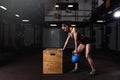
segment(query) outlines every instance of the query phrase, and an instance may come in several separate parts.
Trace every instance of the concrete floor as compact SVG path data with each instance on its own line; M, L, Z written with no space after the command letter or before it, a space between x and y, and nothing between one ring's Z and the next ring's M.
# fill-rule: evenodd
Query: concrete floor
M92 56L95 62L95 63L97 70L97 75L93 76L89 76L88 73L90 70L89 66L85 58L84 57L84 53L80 55L82 56L80 61L79 64L79 72L77 73L70 73L70 71L74 66L71 62L71 57L69 53L71 52L69 51L65 51L64 56L64 69L64 73L60 75L46 75L42 74L42 52L40 51L34 52L36 51L23 51L21 55L19 56L11 56L9 53L10 57L9 55L10 58L3 56L5 57L0 57L0 59L3 58L5 59L6 58L7 60L0 61L2 63L7 63L0 66L0 80L120 80L120 68L119 57L120 57L117 53L98 51L94 52L94 56ZM117 56L114 55L116 54Z

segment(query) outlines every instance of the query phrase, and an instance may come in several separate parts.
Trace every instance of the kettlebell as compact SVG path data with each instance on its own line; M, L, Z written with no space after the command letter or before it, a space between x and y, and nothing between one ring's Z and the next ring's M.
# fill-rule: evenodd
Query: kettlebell
M80 54L76 54L72 53L72 61L73 63L77 63L78 62L80 58Z

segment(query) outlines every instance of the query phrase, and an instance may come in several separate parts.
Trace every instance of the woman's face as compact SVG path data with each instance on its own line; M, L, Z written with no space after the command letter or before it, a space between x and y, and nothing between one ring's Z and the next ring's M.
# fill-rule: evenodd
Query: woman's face
M66 32L67 30L68 32L69 28L67 25L63 24L62 23L62 28L61 29Z

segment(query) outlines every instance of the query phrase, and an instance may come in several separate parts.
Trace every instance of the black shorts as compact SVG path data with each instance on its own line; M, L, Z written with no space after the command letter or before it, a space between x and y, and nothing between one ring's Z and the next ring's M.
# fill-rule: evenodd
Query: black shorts
M93 43L93 40L91 38L85 37L80 41L82 45L83 43L84 45Z

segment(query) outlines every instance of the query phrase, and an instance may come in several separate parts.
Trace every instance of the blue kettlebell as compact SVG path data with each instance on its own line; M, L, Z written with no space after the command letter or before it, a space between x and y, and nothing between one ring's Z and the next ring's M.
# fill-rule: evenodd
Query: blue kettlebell
M76 54L72 53L72 61L73 63L77 63L78 62L80 58L80 54Z

